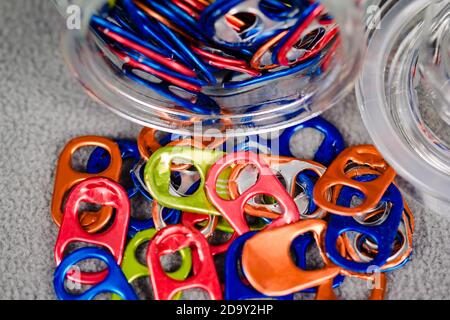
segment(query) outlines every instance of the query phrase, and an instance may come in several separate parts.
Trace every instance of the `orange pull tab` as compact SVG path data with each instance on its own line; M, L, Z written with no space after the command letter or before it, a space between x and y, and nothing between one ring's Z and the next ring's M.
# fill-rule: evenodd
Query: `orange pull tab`
M332 213L345 216L352 216L369 211L377 205L389 186L393 181L396 175L395 171L386 162L373 145L361 145L348 148L341 153L328 168L324 175L318 180L315 186L313 195L315 203L320 207ZM361 191L365 197L364 201L358 206L350 208L337 205L330 198L328 193L333 187L341 185L351 187ZM353 165L368 166L380 173L379 177L373 181L361 182L351 179L347 174L347 169L349 165Z
M60 227L63 217L62 205L65 194L76 184L88 178L97 177L101 177L108 178L117 182L119 181L121 172L122 162L121 154L118 146L114 141L101 137L93 136L77 137L69 142L61 153L59 159L57 167L54 189L51 208L52 217L55 223ZM71 163L72 155L81 147L94 146L103 148L109 152L111 159L109 167L103 172L96 174L90 174L82 172L78 172L73 169ZM88 232L93 233L98 231L104 227L112 216L113 208L106 207L95 213L87 213L82 216L82 225Z
M310 288L319 286L325 282L332 279L340 273L341 269L328 260L324 253L322 245L327 225L323 220L312 219L310 220L303 220L296 223L265 231L260 232L248 240L244 247L242 258L242 263L245 274L248 280L255 289L264 294L270 296L281 296L301 291ZM321 256L325 263L325 267L321 270L307 271L298 268L292 260L291 255L291 245L294 239L308 232L312 233L320 251Z

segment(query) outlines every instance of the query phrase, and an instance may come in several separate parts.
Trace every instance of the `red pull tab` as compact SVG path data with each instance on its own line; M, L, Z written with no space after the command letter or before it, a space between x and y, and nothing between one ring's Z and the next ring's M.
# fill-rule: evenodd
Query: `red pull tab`
M263 158L252 152L236 152L238 153L229 154L218 160L209 170L205 185L207 195L212 204L216 207L227 220L239 236L251 230L246 221L244 208L247 201L257 195L265 194L273 197L278 201L283 213L280 217L273 221L266 229L270 229L295 222L301 218L296 205L281 183L276 177L269 166L264 162ZM255 185L247 190L234 200L224 200L217 194L216 189L217 181L222 171L236 162L252 164L259 170L259 177Z
M67 200L60 230L54 250L55 260L58 266L61 263L64 251L71 242L81 241L107 248L114 257L119 265L121 264L130 215L130 203L126 192L121 185L111 180L104 178L89 178L76 185L69 195ZM78 217L78 210L82 202L91 203L114 208L116 212L115 219L111 227L105 232L94 234L90 234L81 227ZM93 285L103 281L108 272L105 270L100 272L83 272L76 277L68 275L71 280L84 284Z
M193 288L200 288L205 290L209 295L212 300L222 300L222 292L212 256L207 242L203 235L198 231L195 228L181 225L174 225L163 229L154 237L149 246L147 254L147 262L149 267L151 280L156 300L167 300L172 299L177 292ZM180 281L169 278L163 269L160 262L160 257L165 254L170 254L187 247L191 248L192 252L193 266L193 275L184 281Z

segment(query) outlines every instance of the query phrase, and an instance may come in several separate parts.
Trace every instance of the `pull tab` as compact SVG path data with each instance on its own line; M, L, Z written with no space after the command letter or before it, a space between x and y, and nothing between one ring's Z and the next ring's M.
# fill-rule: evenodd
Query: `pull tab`
M262 156L273 172L280 176L284 180L285 188L294 200L302 218L321 218L327 213L323 210L314 206L313 211L309 213L312 204L314 204L312 198L312 192L314 185L307 174L310 170L315 173L320 177L327 169L318 163L306 160L299 160L294 158L271 156ZM230 176L229 183L229 188L230 194L233 199L237 198L241 192L254 183L257 179L257 170L248 170L249 166L245 164L239 164L234 167ZM275 219L279 217L280 209L278 203L268 204L257 203L253 198L245 206L245 212L251 216ZM305 192L295 196L297 181L298 179L308 183L305 188Z
M402 216L402 220L399 226L390 256L381 269L382 272L391 272L404 266L410 259L412 251L413 242L413 234L408 223L406 209ZM374 244L371 238L365 235L345 234L343 238L344 239L349 258L357 262L368 262L372 260L372 257L378 253L378 246Z
M402 216L402 220L399 226L391 255L388 259L385 265L381 268L382 272L389 272L397 269L405 265L409 260L411 255L413 244L414 221L414 217L405 200L403 200L404 210ZM352 233L352 234L347 233L342 235L349 259L359 262L368 262L372 260L372 256L378 252L378 245L374 244L372 239L366 235ZM362 167L356 167L347 173L348 177L359 179L358 176L366 176L370 178L370 175L379 175L377 171ZM376 209L358 219L359 222L363 222L378 214L382 210L385 214L389 214L388 210L381 208ZM333 200L336 202L340 195L341 187L335 187ZM367 249L363 252L360 250L364 247ZM397 245L397 240L401 242Z
M133 289L128 283L120 268L112 255L102 249L94 248L82 248L75 251L66 257L57 268L54 275L54 289L59 300L92 300L98 295L102 293L109 292L117 295L126 300L139 300ZM77 263L89 259L97 259L103 261L107 266L107 276L100 282L96 284L81 295L74 295L67 292L64 285L65 280L70 271L71 267Z
M396 174L394 170L388 165L375 148L373 145L361 145L345 149L328 168L324 175L317 181L313 194L315 203L320 207L332 213L347 216L354 216L364 212L368 212L376 206L387 189L394 179ZM327 194L331 188L342 185L354 188L362 192L364 200L360 205L351 208L333 203L327 196ZM346 170L349 164L356 165L369 166L381 174L375 179L370 181L357 181L348 177Z
M375 266L382 268L392 253L392 247L395 240L402 217L404 208L401 194L395 185L391 184L380 200L386 205L387 217L382 218L380 222L368 223L360 223L355 218L351 217L336 215L331 215L329 222L325 240L326 249L329 258L336 264L347 270L360 273L367 273L367 270ZM335 243L342 234L349 231L358 232L371 238L377 245L377 253L373 260L365 262L350 261L337 252ZM362 198L364 195L360 191L347 187L343 187L340 193L337 204L349 207L354 197ZM376 175L366 175L353 178L361 182L371 181L379 177ZM368 213L371 210L359 213L361 214Z
M255 232L250 232L245 234L244 234L233 241L227 252L225 263L225 300L238 300L257 299L274 298L276 297L267 296L259 292L249 285L244 283L245 279L241 279L240 273L244 274L242 270L239 270L241 265L241 258L245 242L257 233ZM293 300L293 294L275 298L281 300ZM265 268L262 265L261 268Z
M345 142L339 130L332 124L321 117L317 117L310 120L284 130L279 139L280 145L279 149L282 156L295 157L291 151L290 144L292 137L298 132L306 128L314 129L320 132L324 135L324 139L316 152L313 160L323 165L328 166L345 148Z
M64 216L58 236L54 251L55 259L57 266L61 263L64 251L71 242L79 241L101 246L109 250L115 258L118 264L121 263L130 215L130 204L125 190L117 183L111 180L104 178L89 178L76 185L69 195L66 204ZM113 224L105 232L93 234L87 233L81 226L78 219L78 209L82 202L86 202L110 207L116 212ZM96 284L102 281L107 275L107 271L90 273L86 272L81 273L79 279L74 280L84 284Z
M296 205L281 183L272 172L269 166L263 161L262 157L250 152L237 152L237 153L226 155L210 168L205 186L209 198L231 225L239 236L251 230L250 229L245 219L244 207L246 203L255 196L263 194L274 197L280 205L283 215L278 218L271 223L267 228L273 228L298 221L300 216ZM216 187L220 174L229 166L239 161L242 162L255 165L259 172L259 178L256 183L237 198L233 200L223 200L217 193Z
M65 194L76 184L86 179L94 177L104 177L115 181L119 181L121 172L122 162L120 151L116 143L108 139L94 136L86 136L73 139L67 144L61 153L58 162L55 181L51 209L52 217L55 223L60 226L63 219L62 205ZM71 163L72 156L77 149L89 146L97 146L106 150L111 155L111 161L109 167L102 172L95 174L84 173L73 170ZM97 213L88 213L83 216L82 225L89 233L95 233L104 227L112 216L112 208L103 208Z
M125 251L122 264L122 270L127 280L130 284L138 278L151 276L150 275L148 266L140 263L137 258L136 253L139 247L146 242L152 240L157 232L157 229L148 229L138 233L131 239L126 248ZM190 248L184 248L179 251L181 258L181 265L177 271L166 274L176 280L185 280L188 276L192 267L192 260ZM182 293L178 293L174 296L174 300L180 300ZM120 296L113 295L111 300L120 300Z
M277 228L260 232L248 240L244 246L242 258L243 269L247 278L252 286L257 290L267 295L274 296L281 296L304 290L312 287L316 287L335 277L340 273L341 269L328 260L321 245L323 241L327 225L324 220L302 220L302 221ZM326 266L322 270L306 271L301 269L296 266L292 260L290 252L292 243L296 238L308 232L312 232Z
M147 260L150 270L152 284L156 300L167 300L172 299L177 292L193 288L200 288L208 292L212 300L222 300L222 294L220 285L212 256L207 242L201 233L194 228L180 225L166 227L159 232L150 244L147 255ZM192 251L193 267L193 275L184 281L173 280L165 274L160 262L160 257L165 254L173 253L188 246Z
M214 150L204 150L186 147L176 147L168 146L160 149L155 152L147 162L144 173L144 177L147 187L154 198L162 206L183 211L211 215L218 215L220 214L209 201L204 190L206 174L211 166L224 154ZM178 197L170 193L171 169L171 164L174 159L182 159L192 163L198 171L200 175L200 181L198 190L191 195L184 197Z

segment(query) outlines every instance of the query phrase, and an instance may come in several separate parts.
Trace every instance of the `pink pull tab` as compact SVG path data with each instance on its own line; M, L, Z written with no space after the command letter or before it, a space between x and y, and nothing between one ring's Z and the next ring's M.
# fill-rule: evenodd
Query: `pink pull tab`
M229 154L218 160L210 169L208 173L205 185L207 195L212 204L216 207L227 220L239 236L251 230L246 221L244 207L248 200L258 195L264 194L274 197L278 202L284 213L265 228L269 229L296 222L301 218L297 207L293 200L279 180L276 177L269 166L264 162L263 158L252 152L236 152L238 153ZM241 163L254 165L259 171L259 177L255 185L251 187L234 200L224 200L217 194L216 189L217 180L224 169L237 162Z

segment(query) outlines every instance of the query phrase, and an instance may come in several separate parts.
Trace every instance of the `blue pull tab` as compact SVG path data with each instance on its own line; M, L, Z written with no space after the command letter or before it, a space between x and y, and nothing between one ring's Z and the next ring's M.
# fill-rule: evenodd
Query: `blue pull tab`
M402 217L404 207L401 193L395 185L391 184L381 199L380 203L390 204L390 208L386 218L379 224L361 224L353 217L342 216L331 214L325 239L326 250L329 257L335 264L343 268L354 272L365 273L370 273L370 268L376 267L380 268L385 264L392 253L394 243ZM372 261L365 263L351 261L341 256L336 247L339 236L348 231L358 232L368 237L378 245L378 252ZM339 205L350 207L353 197L364 198L363 193L353 188L343 186L337 202ZM356 180L363 182L371 181L377 178L377 175L364 175L353 178Z
M225 266L225 290L224 295L226 300L236 300L255 299L274 298L280 300L293 300L293 296L292 294L280 297L269 297L259 292L249 285L244 283L240 276L240 263L239 262L241 258L244 246L246 241L253 236L257 232L248 232L235 239L230 246L226 255Z
M75 251L66 257L57 268L54 275L54 289L59 300L92 300L101 293L113 293L119 295L122 299L129 300L140 300L125 277L120 268L117 264L113 256L102 249L89 247L90 248L82 248ZM108 266L108 275L103 281L87 290L87 291L79 295L74 295L66 291L64 284L67 274L73 266L77 263L89 259L97 259L102 261Z
M280 135L280 155L291 157L295 157L290 150L290 142L293 136L299 131L306 128L311 128L320 131L325 137L318 149L313 160L326 166L328 166L345 148L345 143L341 134L336 127L321 117L317 117L298 125L288 128Z

